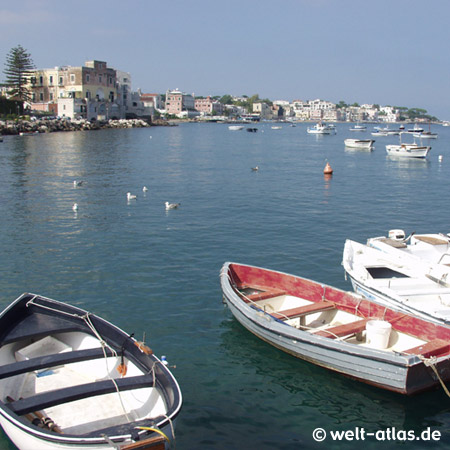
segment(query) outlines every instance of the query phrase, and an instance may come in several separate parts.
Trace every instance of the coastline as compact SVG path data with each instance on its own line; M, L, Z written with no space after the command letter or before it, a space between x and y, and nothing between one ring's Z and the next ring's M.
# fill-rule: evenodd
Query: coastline
M126 119L90 122L86 120L48 119L28 120L21 119L17 120L0 120L0 135L18 135L22 133L44 133L59 132L82 131L88 131L105 129L132 128L141 128L155 126L173 126L173 124L163 120L156 120L151 122L141 119Z

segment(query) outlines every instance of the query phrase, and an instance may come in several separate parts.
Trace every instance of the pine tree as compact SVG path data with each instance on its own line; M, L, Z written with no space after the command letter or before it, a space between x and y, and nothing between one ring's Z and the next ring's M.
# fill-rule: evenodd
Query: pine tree
M29 53L20 45L11 49L6 58L5 68L3 72L6 76L5 86L9 87L8 94L23 102L31 100L31 95L29 90L26 86L35 68L34 64Z

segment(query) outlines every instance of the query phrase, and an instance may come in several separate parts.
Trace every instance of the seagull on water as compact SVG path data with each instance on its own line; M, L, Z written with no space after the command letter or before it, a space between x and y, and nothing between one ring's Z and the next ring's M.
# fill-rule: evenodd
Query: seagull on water
M166 210L175 209L177 208L182 204L178 203L173 203L165 202L165 206Z
M74 203L72 207L73 211L76 212L77 212L78 208L78 204L76 203Z
M259 169L259 167L257 166L254 167L250 170L254 171L258 171Z
M127 199L128 201L133 200L137 198L137 196L132 194L129 191L127 194Z
M145 185L142 190L144 191L142 192L147 192L148 190L148 189Z
M73 185L75 186L73 187L78 187L83 185L84 183L84 181L82 180L74 180Z

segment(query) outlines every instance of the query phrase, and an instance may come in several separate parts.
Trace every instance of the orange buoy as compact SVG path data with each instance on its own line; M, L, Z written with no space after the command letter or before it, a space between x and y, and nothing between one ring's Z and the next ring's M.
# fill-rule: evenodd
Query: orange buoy
M327 175L331 175L333 172L333 170L328 162L327 162L325 167L324 170L324 174Z

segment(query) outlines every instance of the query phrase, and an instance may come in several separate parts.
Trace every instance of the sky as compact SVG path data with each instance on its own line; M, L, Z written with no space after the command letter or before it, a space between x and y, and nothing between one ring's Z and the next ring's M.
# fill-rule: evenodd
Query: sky
M5 58L12 48L21 45L30 53L36 67L41 69L67 65L80 66L90 60L106 61L109 67L131 73L132 89L148 93L165 93L169 88L200 96L244 95L277 100L310 100L319 99L335 102L387 105L426 109L428 113L444 120L450 120L450 51L450 0L234 0L79 0L75 1L59 0L0 0L0 81L4 81Z

